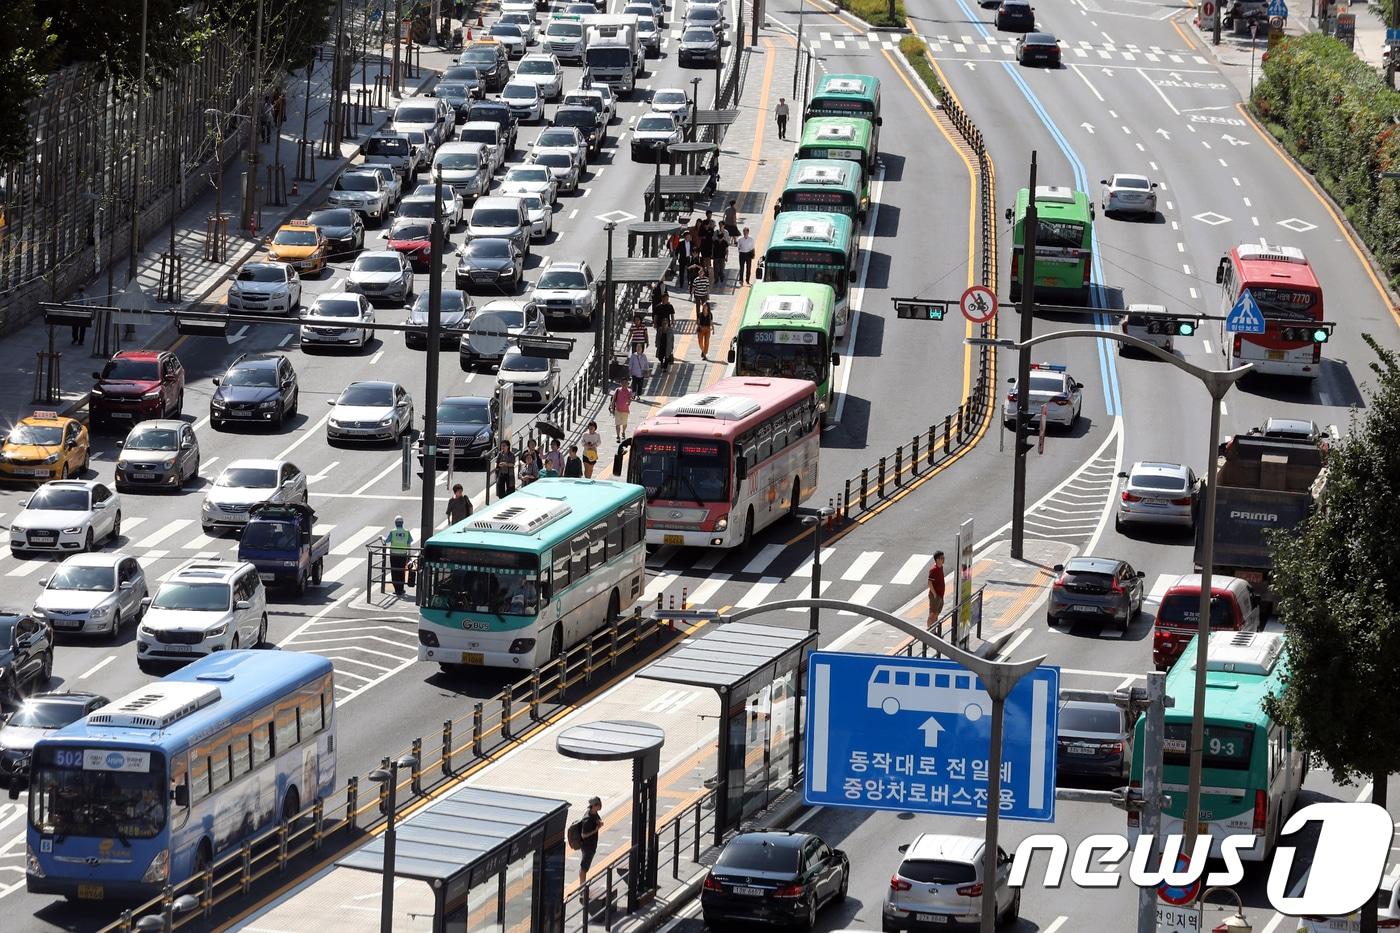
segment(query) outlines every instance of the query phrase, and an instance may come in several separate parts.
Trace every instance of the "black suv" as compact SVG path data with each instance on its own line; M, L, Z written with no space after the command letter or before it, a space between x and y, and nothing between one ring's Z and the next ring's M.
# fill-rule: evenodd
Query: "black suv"
M510 157L516 148L518 131L516 119L507 105L499 100L489 100L473 103L468 113L466 122L485 121L498 123L505 138L505 156Z
M0 727L0 787L18 786L22 790L27 778L31 753L38 740L84 717L109 703L107 698L97 694L85 692L56 692L38 694L28 698Z
M26 689L47 684L52 674L54 645L53 632L47 623L26 614L0 609L0 698L15 700L22 698Z
M283 425L298 410L299 390L297 376L290 362L278 355L245 355L237 359L222 376L212 380L217 387L210 401L210 425L218 431L231 423Z
M1010 31L1029 32L1035 29L1034 8L1025 0L1003 0L998 9L995 24L997 29Z
M504 46L498 43L475 43L467 48L458 59L458 64L474 66L478 69L483 88L488 93L498 93L511 78L511 70L507 53Z
M563 105L558 107L549 125L555 127L575 127L584 136L590 155L596 155L603 146L604 128L601 123L599 112L592 107L580 105Z

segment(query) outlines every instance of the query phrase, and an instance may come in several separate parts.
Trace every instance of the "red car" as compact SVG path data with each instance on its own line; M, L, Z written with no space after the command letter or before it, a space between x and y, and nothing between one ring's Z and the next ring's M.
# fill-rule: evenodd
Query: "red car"
M402 218L395 221L387 236L389 249L402 253L414 266L426 269L429 264L431 249L431 221L411 218Z
M116 423L133 423L140 420L178 416L182 412L185 374L182 364L172 351L135 350L118 352L100 371L92 374L97 383L93 388L89 404L90 420L94 427Z

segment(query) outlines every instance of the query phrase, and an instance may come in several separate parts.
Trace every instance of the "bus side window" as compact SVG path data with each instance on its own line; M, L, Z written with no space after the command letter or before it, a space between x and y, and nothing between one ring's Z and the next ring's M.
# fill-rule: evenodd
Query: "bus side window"
M915 675L915 686L923 688L926 688L930 686L930 676L928 673L920 672Z
M231 779L236 780L249 772L252 768L251 746L249 737L246 733L233 735L230 744Z
M210 792L209 777L209 759L206 751L196 751L191 755L189 772L190 794L191 803L195 803L207 797Z
M604 521L592 526L589 531L589 563L590 569L595 569L604 565L608 556L607 551L608 523Z
M290 749L296 745L299 739L298 734L297 711L295 705L289 704L284 704L277 709L274 722L274 754L280 754Z
M323 725L319 691L315 694L309 696L303 695L298 705L301 737L309 737L321 731Z
M557 595L570 585L570 553L567 545L557 548L553 561L552 575L553 579L552 584L553 588L552 592Z
M225 735L213 747L209 757L210 779L211 792L216 791L230 782L229 761L229 749Z
M570 542L571 556L571 580L580 581L584 579L588 571L588 551L589 541L588 534L585 532L574 537Z
M270 712L262 714L250 735L252 751L252 768L257 768L268 762L272 756L272 721Z
M334 713L335 707L333 681L332 676L328 674L324 681L321 691L323 718L326 727L330 727L334 721Z
M627 519L627 514L625 510L620 510L609 517L607 533L607 551L609 560L620 555L623 551L623 534Z
M642 542L645 537L645 510L643 500L638 499L627 506L627 524L624 530L624 545L630 548Z
M785 414L780 414L777 419L773 429L772 446L773 451L778 452L786 449L789 443L788 436L788 427Z
M945 673L938 673L934 675L934 684L936 688L947 689L950 685L950 676Z
M895 682L897 686L910 686L910 672L906 670L900 670L895 672Z

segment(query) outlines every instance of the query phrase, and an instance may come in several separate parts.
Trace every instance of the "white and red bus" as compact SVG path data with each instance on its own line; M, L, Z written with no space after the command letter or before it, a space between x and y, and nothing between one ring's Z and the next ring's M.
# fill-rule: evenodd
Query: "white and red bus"
M791 514L815 492L818 476L821 413L815 384L806 380L778 378L728 377L702 391L670 401L637 428L631 444L628 480L646 488L646 543L725 548L746 544L756 533L784 515Z
M1256 334L1226 332L1222 322L1221 343L1228 365L1235 366L1250 362L1258 373L1316 378L1321 371L1322 347L1332 328L1324 323L1323 293L1312 268L1302 251L1294 247L1245 244L1232 248L1219 262L1216 278L1222 288L1221 315L1228 316L1247 289L1265 318L1265 332Z

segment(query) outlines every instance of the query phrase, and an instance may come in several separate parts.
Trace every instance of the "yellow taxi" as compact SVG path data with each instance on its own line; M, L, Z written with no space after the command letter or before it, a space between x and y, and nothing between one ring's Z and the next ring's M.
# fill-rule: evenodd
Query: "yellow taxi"
M287 263L302 273L318 272L325 268L328 248L326 239L318 227L306 221L294 221L280 226L268 243L268 251L271 259Z
M78 476L88 469L90 455L89 435L86 426L76 419L61 416L51 411L36 411L30 416L21 419L0 443L0 479L44 481Z

